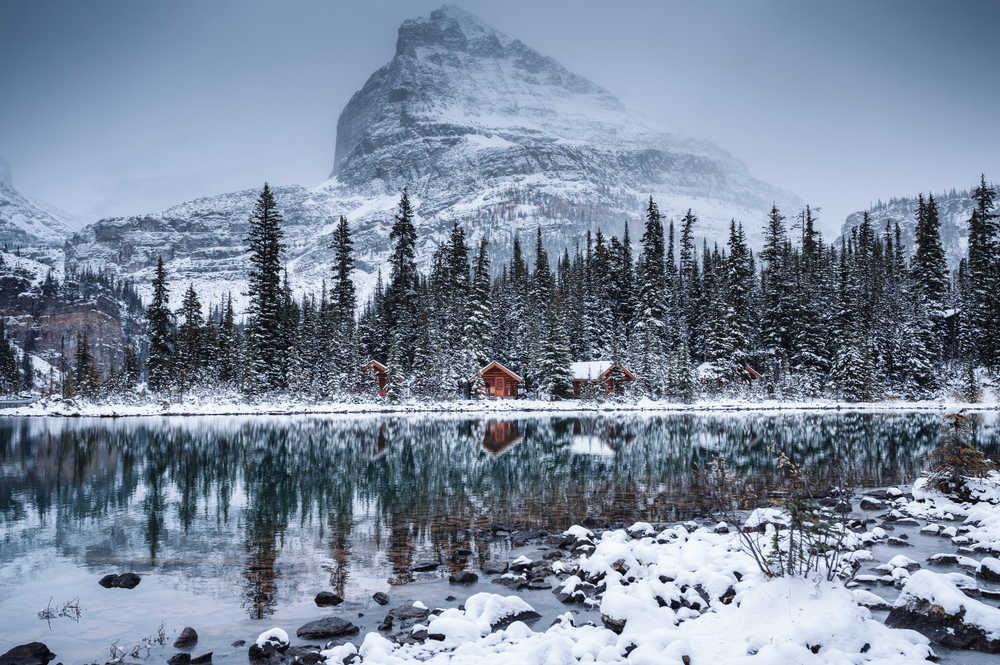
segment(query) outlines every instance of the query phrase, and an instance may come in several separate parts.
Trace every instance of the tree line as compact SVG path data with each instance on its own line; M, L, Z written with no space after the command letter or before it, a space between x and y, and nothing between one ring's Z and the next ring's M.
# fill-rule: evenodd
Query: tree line
M148 351L144 362L149 388L156 391L226 386L253 396L282 392L309 399L378 394L373 377L360 370L368 359L387 366L387 397L440 399L483 395L478 370L494 359L524 377L523 392L547 399L571 395L570 362L603 359L624 363L639 379L627 389L633 396L688 401L698 395L756 390L782 398L827 396L841 399L928 398L949 390L976 400L984 373L1000 371L1000 238L995 189L982 177L974 192L967 254L956 271L949 271L942 246L938 208L933 196L918 197L914 248L905 248L898 223L875 229L869 214L837 243L825 244L810 206L790 220L775 206L767 216L759 255L750 250L742 224L732 221L725 244L697 244L698 217L691 209L674 225L650 198L636 249L626 225L622 237L588 232L583 246L550 258L538 229L530 253L515 236L509 262L494 267L486 238L472 245L459 224L437 248L426 271L418 270L413 208L404 190L394 216L387 276L379 272L374 292L359 308L353 279L354 253L350 227L342 216L333 238L334 261L328 285L296 299L282 263L284 245L280 209L268 185L261 192L250 219L247 294L250 303L243 321L237 322L231 296L206 316L197 292L189 285L176 312L169 309L169 284L160 260L147 313Z

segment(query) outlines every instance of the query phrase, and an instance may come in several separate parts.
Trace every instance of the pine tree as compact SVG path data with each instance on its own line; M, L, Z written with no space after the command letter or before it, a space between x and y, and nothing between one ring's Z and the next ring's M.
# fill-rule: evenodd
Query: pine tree
M171 382L174 351L171 324L171 315L169 307L169 294L162 257L159 257L152 285L153 297L146 314L149 339L149 348L147 362L148 384L152 391L161 391L167 389Z
M178 328L177 345L177 361L176 365L179 383L182 388L188 388L199 382L204 364L204 356L202 351L204 318L203 320L201 303L194 289L190 283L182 301L182 305L178 313L184 319Z
M546 325L544 338L540 344L538 358L539 363L537 372L539 396L545 399L557 399L567 397L572 393L572 377L570 373L570 361L569 344L558 313L556 303L549 306L546 318Z
M73 370L73 374L75 381L75 388L78 394L85 397L95 397L100 384L100 375L97 369L95 360L91 352L87 331L77 333L75 359Z
M278 389L283 385L285 374L286 329L283 325L284 304L286 300L281 281L281 256L284 249L281 214L269 185L265 183L249 220L250 229L246 239L249 251L248 290L249 303L247 311L246 344L247 354L244 390L252 395Z
M357 304L354 284L351 276L354 269L353 246L349 226L345 217L341 216L338 226L335 232L332 247L335 253L331 324L332 347L335 351L335 369L344 384L354 371L352 365L356 356L354 335L355 331L354 317Z
M20 382L19 378L17 362L13 347L7 337L5 327L6 323L4 317L0 317L0 391L7 393L11 393L17 390Z
M948 288L947 266L940 236L940 225L937 208L933 195L929 196L925 205L922 194L918 200L915 252L912 261L911 270L914 287L918 289L932 329L925 342L927 352L936 364L941 357L942 351L945 299Z
M219 330L218 352L217 361L219 381L225 386L236 385L240 382L239 370L240 364L239 350L241 346L239 331L236 325L231 294L227 294L226 304Z
M390 283L385 295L384 313L385 321L384 331L388 338L390 345L395 344L400 366L396 368L396 372L404 372L412 368L419 334L417 297L419 277L415 260L416 233L413 221L413 212L407 192L404 188L390 234L390 241L394 243L390 258L391 276Z

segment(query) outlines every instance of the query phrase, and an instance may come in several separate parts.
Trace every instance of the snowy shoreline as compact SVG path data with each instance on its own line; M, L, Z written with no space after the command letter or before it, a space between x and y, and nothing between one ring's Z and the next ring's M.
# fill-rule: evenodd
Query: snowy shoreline
M540 414L618 414L765 412L947 412L963 410L971 412L1000 412L1000 401L974 404L952 401L929 401L838 402L825 400L799 401L764 400L760 401L710 401L685 403L645 400L632 402L567 400L554 402L535 400L490 400L383 402L340 402L306 403L291 400L254 403L237 401L193 399L187 402L174 403L106 404L57 400L41 400L30 405L0 410L0 417L111 417L289 415L379 415L448 414L529 416Z

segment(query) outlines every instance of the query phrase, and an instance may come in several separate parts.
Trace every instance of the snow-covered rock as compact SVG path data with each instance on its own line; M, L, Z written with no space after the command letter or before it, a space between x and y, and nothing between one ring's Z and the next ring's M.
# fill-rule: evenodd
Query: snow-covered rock
M952 577L924 570L912 574L897 599L886 621L887 626L913 629L946 646L979 650L991 653L1000 653L1000 610L965 595Z

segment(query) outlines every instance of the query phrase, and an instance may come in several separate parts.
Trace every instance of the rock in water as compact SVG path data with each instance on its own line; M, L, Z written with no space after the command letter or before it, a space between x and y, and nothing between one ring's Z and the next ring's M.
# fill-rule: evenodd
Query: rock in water
M338 617L327 617L304 624L296 632L296 636L306 639L326 639L335 638L358 633L359 629L356 625Z
M116 588L133 589L140 583L141 579L138 574L131 572L106 575L99 580L99 584L105 588Z
M167 660L167 665L190 665L191 661L191 657L189 653L182 652L174 655Z
M335 606L340 604L343 602L343 598L335 593L327 591L322 591L317 594L315 598L315 602L317 606L324 607Z
M99 581L99 585L105 588L111 588L115 586L119 575L113 574L109 574L102 577Z
M1000 653L1000 610L965 595L950 577L926 570L919 570L912 574L902 590L885 622L888 627L912 629L945 646L957 649L971 649L992 653Z
M180 633L173 643L173 648L184 649L192 647L198 642L198 635L194 628L190 627L185 627Z
M372 599L379 605L383 606L389 603L389 599L388 595L384 592L377 592L373 594Z
M478 580L478 575L470 571L463 571L449 576L449 583L454 584L475 584Z
M32 642L25 644L16 646L0 656L0 665L47 665L48 662L55 658L55 654L51 652L45 644L40 642Z
M212 661L213 652L208 652L190 660L190 665L209 665Z

